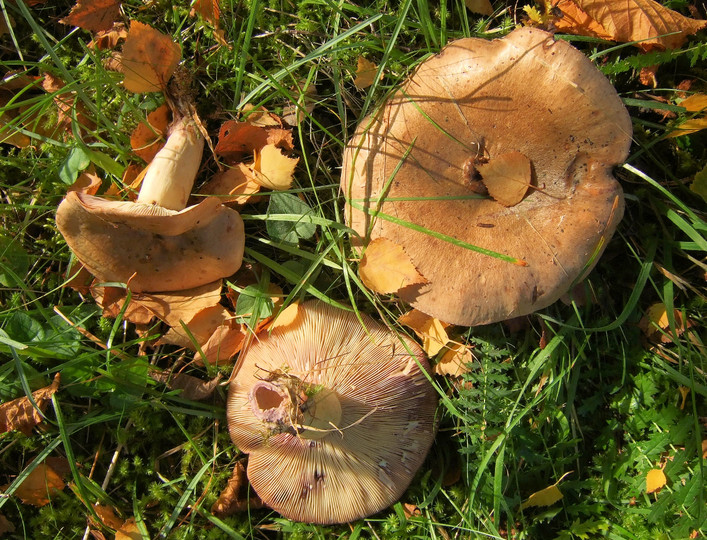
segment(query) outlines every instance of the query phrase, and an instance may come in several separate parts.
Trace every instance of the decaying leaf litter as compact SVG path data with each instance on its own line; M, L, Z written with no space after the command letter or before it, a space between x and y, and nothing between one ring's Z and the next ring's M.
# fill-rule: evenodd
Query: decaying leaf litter
M166 118L170 116L174 126L186 117L189 133L184 139L208 139L212 156L217 159L219 172L209 181L203 182L197 196L190 197L195 207L206 207L195 219L198 228L202 227L202 220L220 214L237 215L236 210L223 205L230 205L241 211L253 196L268 197L268 192L257 195L262 189L287 191L298 185L294 183L299 158L295 157L298 152L291 131L279 116L263 108L243 108L241 120L229 120L221 124L216 144L212 145L204 123L188 98L170 83L181 58L181 48L176 42L148 25L135 21L129 23L127 32L111 24L119 13L119 3L113 1L106 11L94 11L79 2L63 22L97 33L96 39L107 38L104 47L111 48L123 40L122 53L113 55L110 66L123 73L125 88L132 92L163 92L167 103L167 108L156 108L134 132L130 142L136 156L134 166L125 169L124 188L121 192L110 186L103 195L138 201L126 203L120 207L162 205L162 196L149 189L143 194L146 180L160 176L160 141L166 138L165 148L170 149L171 131L177 131ZM96 256L80 254L78 248L74 248L78 260L84 263L97 279L93 284L84 282L84 294L88 290L98 301L105 314L133 322L146 339L151 332L150 325L155 320L162 320L169 329L157 344L171 343L193 350L193 362L210 367L222 365L237 355L247 360L250 348L266 342L280 319L271 322L272 316L277 316L287 292L273 283L262 285L263 269L251 264L237 273L240 263L239 248L235 248L237 260L213 275L206 273L206 277L179 290L179 285L152 286L142 284L142 276L147 272L142 264L155 265L155 251L148 246L148 251L133 257L140 263L129 263L127 270L114 274L118 259L130 259L130 255L121 255L102 264L96 262ZM548 293L549 298L530 308L489 308L499 315L475 315L470 319L461 319L447 311L426 313L430 308L417 303L414 299L424 287L431 286L430 273L411 247L395 243L380 250L384 236L368 243L372 231L393 215L404 230L409 228L409 223L398 210L392 211L385 206L388 199L395 200L395 192L387 185L384 193L371 196L370 188L366 190L367 197L360 199L351 195L349 182L354 177L348 174L347 167L357 168L360 159L370 182L370 163L376 159L366 157L365 152L376 153L367 146L361 157L362 146L355 135L349 143L348 155L342 176L342 189L348 201L347 214L350 220L354 210L360 210L362 201L369 224L363 230L352 224L358 235L353 237L354 245L367 245L360 264L361 281L374 292L383 295L398 294L407 302L421 309L400 317L400 324L408 325L422 341L425 352L432 357L441 352L435 374L458 378L468 371L473 356L468 346L458 341L462 336L455 330L451 340L446 329L453 323L467 325L506 319L532 311L554 301L579 279L587 274L608 242L616 223L620 220L623 206L621 193L614 188L609 190L604 205L605 218L598 219L598 235L587 241L594 246L587 249L578 269L568 273L555 246L549 246L550 263L560 266L565 279L555 292ZM618 143L612 158L601 149L599 158L594 157L588 149L596 145L601 148L611 147L613 143L597 143L590 138L576 145L576 157L563 165L553 166L528 148L524 142L498 143L496 138L461 113L473 136L450 134L446 125L449 116L442 121L419 106L409 91L403 90L401 102L414 104L409 112L391 113L405 117L420 112L423 124L428 123L445 138L448 146L460 145L466 154L466 158L454 164L456 180L474 200L488 201L506 209L509 214L520 214L525 200L546 198L556 200L569 199L576 193L585 190L587 200L605 192L594 183L595 178L606 178L606 169L623 161L627 153L627 137ZM550 50L553 39L546 31L565 31L620 41L640 41L643 52L681 46L688 35L702 28L704 22L670 15L668 27L659 27L655 19L644 17L649 2L631 2L628 17L641 21L635 34L626 34L608 25L606 11L597 13L591 10L591 3L569 2L526 9L528 26L539 26L540 30L516 31L516 35L528 36L529 41L537 40ZM364 137L381 137L384 144L402 148L401 156L391 159L392 174L383 174L381 181L397 185L396 175L410 163L428 175L429 167L414 152L418 147L416 134L400 136L400 132L379 135L378 126L371 130L371 123L363 119ZM165 225L166 216L148 217L147 225L136 225L137 218L121 215L107 219L113 229L124 227L145 231L150 240L140 240L137 244L161 243L165 235L173 238L175 230L186 229L185 219L178 220L176 225ZM693 326L689 320L685 322L680 310L669 316L667 307L658 315L659 307L651 307L647 312L644 332L649 340L655 342L657 334L668 329L678 337ZM171 212L179 214L187 204L193 181L200 172L202 162L200 149L191 153L192 158L170 164L188 178L189 185L175 204L166 203ZM223 32L219 29L220 11L214 2L195 2L191 15L200 17L213 26L215 41L223 42ZM540 265L529 257L510 255L486 248L482 256L502 260L505 265L515 266L519 276L525 271L533 272ZM376 83L376 73L384 74L377 66L359 56L354 85L361 90ZM88 183L78 184L66 200L78 201L82 208L104 204L90 199L98 188L89 178ZM367 514L344 513L342 518L322 518L320 513L304 513L305 519L277 504L268 503L293 519L319 522L344 521ZM558 488L553 485L532 495L520 508L551 505L563 497L549 492ZM560 196L545 179L549 171L561 173L560 178L571 178L569 195ZM503 288L513 287L512 283L520 284L532 298L532 304L545 293L536 285L528 286L522 277L504 279L499 271ZM279 323L279 333L286 333L289 326L300 324L300 319L307 310L292 304L295 309ZM477 240L454 244L459 238L445 227L437 237L442 242L473 251ZM20 398L23 402L7 408L11 418L36 414L28 398ZM141 530L133 521L117 518L113 521L105 516L100 520L111 529ZM615 138L630 136L630 130L620 113L607 115L617 127ZM528 226L541 242L550 243L535 217L525 217L523 227ZM197 383L178 378L187 375L177 375L172 379L162 376L156 378L176 388L195 388ZM320 389L308 383L299 389L305 393L304 403L316 404ZM646 477L646 492L651 493L659 490L666 481L656 482L657 473L651 470ZM337 421L329 419L327 425L316 428L345 438L344 426L337 425ZM701 113L698 95L682 98L685 111ZM649 39L649 33L660 30L674 31L678 37L671 41ZM489 15L494 11L487 3L467 2L468 9ZM476 226L483 231L496 228L496 224L483 213ZM699 118L684 122L682 134L700 130ZM295 439L308 429L291 418L289 427ZM266 368L269 377L281 370L286 379L290 380L289 365ZM61 114L70 117L72 110L65 100L56 100L55 104ZM89 243L95 246L112 243L103 231ZM10 142L20 147L31 145L31 139L12 135ZM27 117L20 115L7 122L6 126L29 125ZM486 284L480 273L474 281L481 281L483 292L494 294L496 286ZM70 227L85 231L83 224L75 225L73 219L62 218L60 213L59 224L70 222ZM33 421L11 425L7 429L21 428L31 432ZM175 273L194 277L191 262ZM526 132L506 123L506 130L514 132L522 140ZM316 482L323 481L325 475L316 469L302 474L312 474ZM299 495L306 510L310 500L316 505L319 500L314 494L310 498ZM454 268L455 264L438 255L434 263ZM433 228L423 225L414 232L428 237ZM378 463L380 477L385 478L390 463ZM104 281L126 282L128 288L101 285ZM260 317L260 307L263 302L270 304L268 316ZM56 92L63 86L60 81L52 87L43 85L46 92ZM449 93L449 88L442 82L443 92L433 92L435 99ZM575 135L568 132L564 149L574 143ZM439 196L422 193L420 199L424 202ZM291 476L299 474L291 469L281 475L291 481ZM224 233L208 231L206 236L224 238ZM190 400L203 398L198 390L192 390ZM348 425L353 426L368 419L365 414ZM52 480L54 490L61 490L65 484ZM543 108L532 101L528 108L534 110ZM483 49L488 41L478 40L476 46ZM443 287L451 286L449 278L442 278ZM100 220L106 220L107 210L101 209ZM621 20L614 11L609 18L613 21ZM452 97L452 101L458 109L461 100ZM329 516L339 504L335 503L327 512ZM151 164L140 172L142 161ZM578 229L586 229L581 222L573 225ZM425 70L423 63L414 76ZM379 248L377 257L372 249L373 245ZM176 190L168 189L166 196L174 194ZM53 384L49 396L58 390ZM511 100L520 98L511 91ZM171 178L173 170L162 174ZM102 273L101 266L109 269L107 274ZM28 409L25 413L15 414L22 408ZM316 373L316 368L309 367L309 373ZM516 48L523 56L524 47ZM88 122L78 122L86 129ZM452 192L446 192L441 197L449 197ZM148 51L160 50L157 56ZM164 269L158 266L157 271L161 275ZM422 248L422 251L443 251ZM301 238L294 235L295 244ZM246 304L254 306L249 310L245 308ZM581 16L582 24L575 22ZM511 55L511 64L517 60ZM560 117L571 116L563 112ZM179 158L184 153L177 150ZM94 520L93 526L101 528ZM509 44L513 38L505 38ZM575 239L570 244L581 242Z

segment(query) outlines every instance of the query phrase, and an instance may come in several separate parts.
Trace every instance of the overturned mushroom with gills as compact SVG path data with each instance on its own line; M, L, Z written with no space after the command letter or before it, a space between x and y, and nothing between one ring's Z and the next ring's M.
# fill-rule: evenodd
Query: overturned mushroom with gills
M357 234L352 243L360 247L377 238L385 238L401 246L426 283L400 288L397 296L419 310L444 322L467 326L491 323L531 313L556 301L591 270L623 215L623 191L612 175L612 168L625 160L633 134L630 118L613 86L579 50L541 30L522 27L497 40L470 38L449 43L439 54L423 62L405 84L375 114L362 120L345 151L341 187L347 201L347 221ZM497 190L499 175L504 183L516 181L517 171L527 171L520 187L509 200Z
M299 306L298 316L292 324L277 328L257 341L248 352L229 389L227 413L230 434L235 446L249 455L247 473L252 486L265 504L291 520L323 524L350 522L375 513L394 503L403 493L423 461L433 441L435 429L436 392L425 374L429 368L423 352L412 340L400 338L366 315L361 315L363 327L355 313L332 307L318 301L308 301Z
M244 231L242 219L236 211L223 205L218 198L207 198L195 205L185 208L201 162L204 140L191 118L186 116L174 121L166 142L148 167L136 202L110 200L77 192L69 192L57 210L56 223L65 240L80 262L101 282L123 282L134 292L155 292L183 290L199 286L233 274L240 267L244 248Z

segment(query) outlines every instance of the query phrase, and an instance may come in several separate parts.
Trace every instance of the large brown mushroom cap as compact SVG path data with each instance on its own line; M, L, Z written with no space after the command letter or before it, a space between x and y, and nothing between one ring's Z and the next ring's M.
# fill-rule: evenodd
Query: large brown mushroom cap
M415 343L407 339L402 341L382 325L363 315L364 329L355 314L334 308L320 302L308 302L300 305L298 319L290 326L277 328L261 339L248 351L245 361L230 386L227 409L230 434L235 446L249 454L248 477L253 487L265 504L293 520L326 524L352 521L377 512L396 501L406 489L433 441L435 426L436 393L420 367L428 368L424 355Z
M365 242L381 236L400 244L428 284L401 289L398 296L420 310L446 322L464 325L484 324L526 314L553 303L593 266L603 246L613 233L623 214L623 194L610 169L627 158L632 132L630 118L611 84L580 51L538 29L520 28L500 40L464 39L452 43L423 63L404 85L375 115L362 121L345 152L342 179L349 223ZM479 196L469 184L469 171L476 159L493 158L512 152L520 152L532 161L534 187L520 203L507 207L492 199ZM525 267L468 248L469 244L526 262Z
M245 239L243 222L238 212L222 205L218 198L207 198L200 203L178 212L147 204L119 201L111 201L78 192L69 192L57 209L56 222L68 245L82 263L101 282L126 282L133 292L154 292L183 290L199 286L233 274L241 265Z

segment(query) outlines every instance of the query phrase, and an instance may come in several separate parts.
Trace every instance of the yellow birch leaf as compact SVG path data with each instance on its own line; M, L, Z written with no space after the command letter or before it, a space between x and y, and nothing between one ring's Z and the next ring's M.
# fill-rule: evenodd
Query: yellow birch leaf
M285 327L289 326L294 323L297 319L299 315L299 302L293 302L284 309L279 312L276 316L270 328L271 330L280 327Z
M477 13L484 15L493 15L493 7L490 0L465 0L465 4L467 8L472 12Z
M707 21L692 19L667 8L654 0L626 0L619 2L588 0L573 0L589 16L595 21L616 41L622 42L641 41L636 45L646 52L654 48L663 49L675 49L681 47L686 40L688 35L695 33L707 25ZM564 12L566 8L560 5L560 9Z
M273 144L266 144L256 155L256 159L253 169L254 175L253 180L263 187L274 190L286 190L291 187L294 177L295 168L300 158L289 158L284 155L281 150Z
M658 491L667 483L667 479L662 469L653 469L647 472L646 479L646 493L652 493Z
M552 485L532 494L528 499L521 504L520 508L522 510L529 507L540 507L549 506L562 499L563 495L557 485Z
M423 341L422 348L430 357L434 356L449 342L449 338L445 328L449 325L414 309L399 317L398 321L402 324L412 329Z
M248 167L244 163L239 163L235 166L226 168L222 171L217 173L199 189L199 194L217 196L224 204L233 203L240 205L245 204L254 194L258 193L261 187L255 180L253 175Z
M132 92L154 92L163 90L174 72L181 58L181 48L170 37L143 23L132 21L127 38L123 46L121 61L121 70L125 75L123 83L126 89Z
M694 94L681 101L679 104L680 106L685 108L688 112L699 112L707 108L707 95L703 94Z
M115 536L115 540L142 540L143 537L136 522L135 518L128 518L116 532Z
M428 283L427 279L419 273L409 257L401 246L390 240L383 238L376 238L369 243L359 265L359 274L364 284L369 288L381 294L395 293L400 289L411 285Z
M473 362L474 357L469 348L462 344L458 343L453 343L448 346L448 350L444 353L441 359L435 364L434 369L435 374L444 376L459 377L469 371L468 365Z
M21 499L23 503L40 507L48 504L53 496L64 489L66 485L61 475L54 470L51 466L44 462L35 467L14 492L14 494Z
M689 119L675 127L673 131L669 133L668 137L672 138L697 132L707 128L707 115L702 117Z
M482 176L482 180L488 191L490 196L504 206L513 206L519 203L525 195L530 185L531 179L531 162L524 154L516 151L499 155L488 162L477 165L477 169Z
M378 67L375 63L359 56L357 63L356 77L353 82L358 89L364 89L372 85L375 79Z

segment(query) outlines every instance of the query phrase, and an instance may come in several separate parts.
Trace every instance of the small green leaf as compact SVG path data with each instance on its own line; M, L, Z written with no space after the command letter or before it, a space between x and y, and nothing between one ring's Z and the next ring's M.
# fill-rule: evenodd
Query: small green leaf
M261 320L272 315L273 309L273 304L272 300L267 292L262 290L261 285L249 285L242 290L239 295L236 304L236 316L243 317L249 319L253 317L257 320Z
M291 244L297 244L300 239L309 239L316 233L316 225L296 218L293 216L305 216L312 212L312 208L306 203L294 195L287 193L275 192L271 194L267 213L268 216L283 215L290 215L294 217L291 221L277 220L268 220L266 223L266 228L269 235L273 240Z
M89 152L85 149L80 147L74 147L71 151L59 170L59 177L64 183L70 185L75 182L80 172L87 168L91 161Z
M19 342L26 344L43 340L45 335L42 325L25 312L21 311L14 311L3 328L11 338Z

